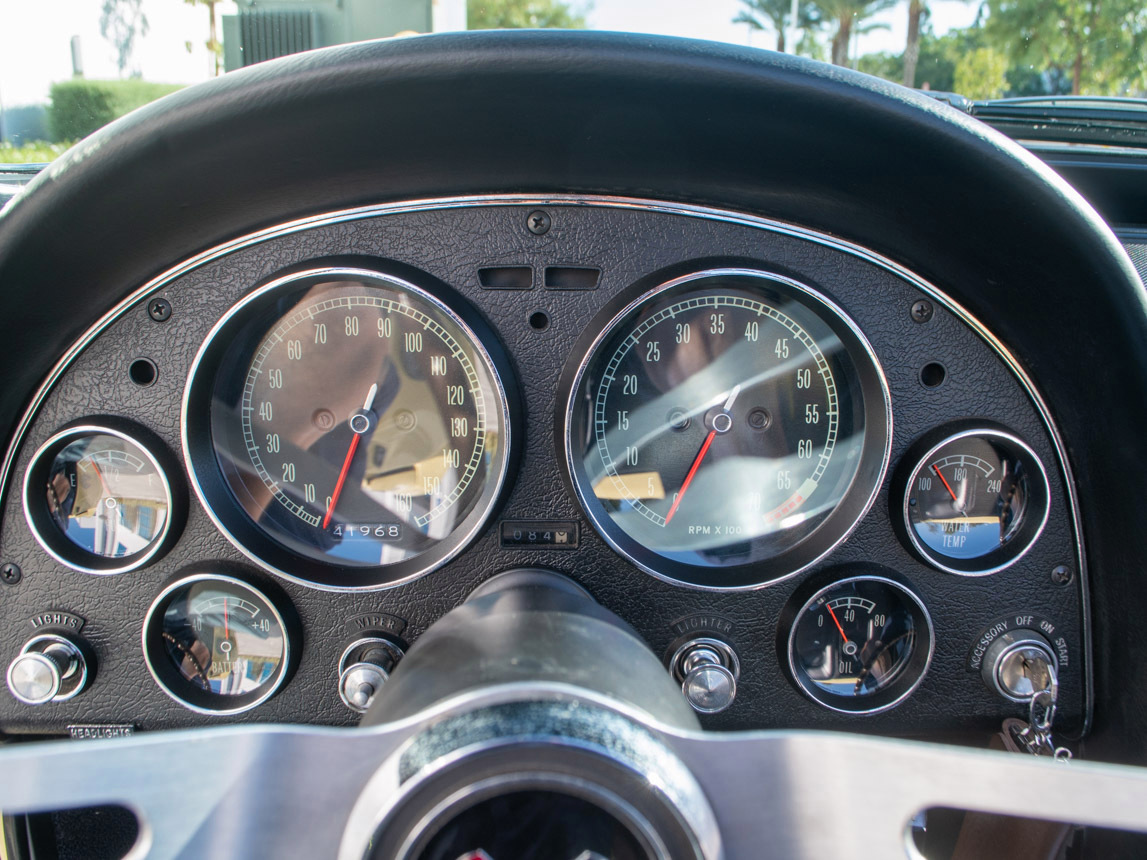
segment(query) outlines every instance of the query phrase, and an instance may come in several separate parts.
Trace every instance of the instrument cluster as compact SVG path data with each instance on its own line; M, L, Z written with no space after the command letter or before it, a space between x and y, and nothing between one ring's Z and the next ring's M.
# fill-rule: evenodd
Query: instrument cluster
M396 259L393 228L418 235L420 214L362 213L372 256L332 256L271 235L262 259L236 249L163 287L176 311L191 296L207 296L185 320L132 341L148 290L92 341L38 412L20 464L22 484L7 504L0 553L26 567L32 587L5 605L7 623L55 609L80 620L19 648L7 674L13 698L24 705L96 701L103 674L121 671L124 685L144 667L154 686L191 715L262 714L301 673L330 700L317 721L343 723L364 710L418 634L472 583L524 562L565 571L632 622L658 650L698 711L733 727L800 723L808 705L822 722L905 709L922 696L925 711L948 694L960 704L946 728L995 717L1001 706L995 662L955 675L965 651L1017 628L1043 640L1069 687L1065 709L1078 727L1085 721L1085 617L1071 491L1036 390L985 328L933 288L861 250L790 228L714 213L584 205L553 208L553 223L571 231L540 242L520 225L529 207L495 201L451 210L457 220L507 233L458 254L452 271L433 247ZM179 402L177 423L151 383L100 395L84 362L102 349L145 354ZM651 222L675 241L620 251L610 243L612 221ZM126 723L154 724L147 716L105 699L93 710ZM1049 559L1076 571L1071 589L1051 585ZM136 625L134 655L105 629ZM4 707L0 724L35 726L38 720ZM301 698L272 717L310 720ZM18 534L11 513L18 506L34 547ZM913 732L923 710L888 728ZM109 610L99 581L124 600ZM84 396L61 400L60 390L79 384Z

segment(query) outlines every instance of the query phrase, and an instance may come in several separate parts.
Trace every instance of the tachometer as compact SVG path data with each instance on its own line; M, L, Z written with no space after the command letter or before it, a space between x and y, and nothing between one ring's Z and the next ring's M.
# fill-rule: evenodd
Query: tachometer
M791 279L755 271L729 269L703 272L674 280L637 299L617 315L592 345L576 376L568 404L567 464L577 493L589 517L611 544L645 570L673 581L709 588L753 587L795 573L825 555L853 528L873 500L887 464L891 419L887 388L875 355L857 327L826 297Z
M438 566L458 551L480 529L495 502L507 468L509 412L499 375L478 334L453 310L430 293L402 279L365 270L328 269L287 276L254 291L215 327L194 366L185 403L185 445L198 490L212 516L241 549L278 572L330 588L369 588L403 581Z

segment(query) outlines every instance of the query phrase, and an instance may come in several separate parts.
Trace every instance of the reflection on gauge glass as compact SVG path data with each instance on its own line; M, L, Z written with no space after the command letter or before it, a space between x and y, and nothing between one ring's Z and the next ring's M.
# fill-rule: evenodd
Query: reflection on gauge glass
M274 694L285 678L289 655L289 638L281 614L268 597L250 585L229 576L206 574L185 578L166 589L154 603L144 627L144 650L154 678L169 695L191 709L208 713L235 713L251 709Z
M905 698L920 683L930 661L932 646L931 622L920 600L902 585L879 576L860 576L840 580L820 590L799 609L789 636L789 666L799 687L817 702L832 709L852 713L872 713L890 708Z
M669 580L709 588L753 587L799 571L827 553L849 533L873 501L886 467L890 434L889 399L881 368L859 329L829 299L787 278L745 270L718 270L681 278L652 291L625 308L591 347L571 392L568 414L567 463L583 507L608 541L642 568Z
M169 481L155 454L126 432L102 426L74 426L55 435L36 452L25 476L24 499L26 518L39 543L54 557L77 570L96 573L117 573L140 566L157 553L170 528L173 500Z
M904 517L912 545L924 558L944 571L971 575L991 573L1010 565L1028 550L1042 529L1049 511L1049 490L1045 470L1033 450L1013 435L993 428L976 428L953 433L926 450L915 462L904 495Z
M368 588L403 581L438 566L458 551L484 524L500 490L508 462L508 406L497 371L478 335L458 314L429 293L403 280L366 271L337 269L291 275L256 290L217 325L196 362L185 403L185 445L197 485L211 514L244 551L285 575L331 588Z

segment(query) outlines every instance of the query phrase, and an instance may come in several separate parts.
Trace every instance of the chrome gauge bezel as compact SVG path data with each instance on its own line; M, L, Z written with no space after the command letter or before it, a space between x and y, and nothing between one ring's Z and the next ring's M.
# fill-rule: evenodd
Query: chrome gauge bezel
M59 430L41 445L32 456L24 476L22 501L25 519L30 531L41 548L56 561L78 572L102 576L116 575L136 570L150 563L169 547L176 533L176 522L182 521L186 501L173 491L171 476L174 463L160 441L149 432L123 421L99 418L85 420ZM43 503L42 492L52 460L69 445L82 437L104 435L120 439L136 447L146 458L160 479L167 508L167 514L163 528L141 551L119 558L106 558L86 550L67 539L50 519ZM35 498L38 487L42 497Z
M293 671L296 652L297 624L292 623L294 615L288 613L286 599L277 600L245 578L219 573L198 573L181 577L168 584L149 606L142 629L141 644L145 663L152 678L165 694L182 706L196 713L212 716L229 716L252 710L274 696L282 687ZM217 582L251 594L264 603L279 626L283 637L283 654L273 679L253 693L240 696L225 696L207 692L193 686L172 668L162 643L163 616L176 592L200 582ZM206 703L214 700L221 704L234 700L234 706L213 707Z
M987 576L1007 569L1024 557L1032 548L1043 532L1050 514L1050 485L1045 466L1034 450L1014 433L991 424L975 423L946 427L926 436L904 459L911 469L898 468L895 483L899 488L900 508L897 528L916 555L933 567L946 573L969 577ZM1001 547L983 556L962 560L940 555L924 545L917 535L909 519L911 487L916 475L947 445L970 437L989 437L1015 449L1033 469L1028 505L1038 505L1042 510L1037 518L1027 517L1014 537Z
M907 583L884 573L864 573L833 579L817 589L794 610L803 595L799 590L782 615L782 629L787 628L784 651L789 677L802 693L817 704L831 711L851 716L870 716L887 711L899 705L915 692L923 681L931 665L935 647L935 633L931 616L922 600ZM893 588L905 595L918 612L919 619L924 623L916 628L927 637L926 649L921 651L918 636L916 648L903 672L885 688L865 697L850 699L829 694L810 681L797 665L795 653L795 640L799 624L813 604L828 592L851 583L861 581L874 581ZM846 707L846 702L868 703L870 706Z
M601 324L589 327L597 333L584 349L576 350L579 361L566 395L565 408L559 412L556 436L562 440L564 477L596 531L611 548L644 572L674 585L705 591L745 591L763 588L791 578L820 562L849 537L874 504L887 472L891 452L892 426L891 396L883 368L871 344L846 311L820 291L794 279L768 271L739 267L702 269L665 281L633 298ZM585 429L577 414L588 371L607 341L641 308L672 291L688 289L698 281L725 278L762 282L765 288L793 295L841 338L855 366L864 399L865 435L860 461L848 489L828 517L800 542L766 561L726 567L709 567L679 562L642 545L616 525L599 501L587 490L588 480L574 437Z
M378 269L344 265L306 267L274 278L255 289L228 310L210 330L191 365L182 401L181 430L183 453L194 492L210 519L233 546L263 569L282 578L307 587L330 591L357 592L385 589L407 583L445 565L473 541L489 523L501 497L515 452L516 437L510 393L505 381L509 370L492 332L462 298L449 302L410 280ZM210 409L217 373L229 347L228 336L268 310L275 302L289 298L310 284L340 281L374 283L412 295L449 319L468 339L489 378L495 403L489 405L489 413L499 416L501 436L495 467L476 505L452 533L425 552L393 564L374 567L346 566L304 557L264 533L248 516L226 483L213 450Z

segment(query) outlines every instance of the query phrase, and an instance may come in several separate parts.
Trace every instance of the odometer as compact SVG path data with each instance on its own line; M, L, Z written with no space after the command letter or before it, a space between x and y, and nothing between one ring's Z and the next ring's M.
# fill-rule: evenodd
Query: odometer
M291 275L255 291L215 328L192 375L186 410L188 456L210 512L243 550L281 572L331 587L354 588L391 584L429 570L456 553L483 523L496 498L506 471L508 408L498 374L478 335L457 313L428 292L404 280L368 271L340 269ZM196 441L209 438L210 452Z
M871 504L887 463L890 423L887 389L874 354L857 327L823 295L786 278L752 271L720 269L678 279L637 299L610 322L581 365L569 400L567 462L580 501L601 532L614 546L646 570L674 581L712 588L749 587L790 575L814 562L844 538Z

